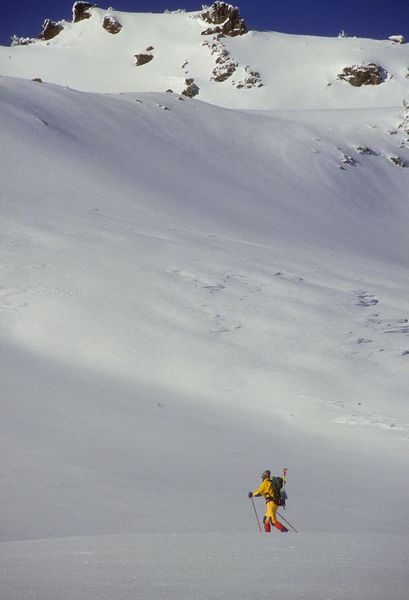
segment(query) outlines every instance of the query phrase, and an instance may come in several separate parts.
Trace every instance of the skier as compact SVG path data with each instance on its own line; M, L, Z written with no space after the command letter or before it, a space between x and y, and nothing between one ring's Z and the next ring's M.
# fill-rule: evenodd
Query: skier
M262 475L262 482L258 489L253 492L251 490L248 494L248 498L264 496L266 504L266 512L263 520L265 532L271 532L271 524L283 533L289 531L282 523L277 520L276 513L279 505L274 500L274 492L271 480L270 481L271 474L270 470L265 470Z

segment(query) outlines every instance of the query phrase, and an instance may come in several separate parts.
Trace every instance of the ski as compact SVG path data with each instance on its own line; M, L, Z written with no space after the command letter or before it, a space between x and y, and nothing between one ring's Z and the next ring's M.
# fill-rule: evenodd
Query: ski
M282 490L282 494L285 500L288 498L285 489L284 490L287 481L288 469L287 467L283 467L282 470L283 486ZM279 515L282 520L295 532L298 533L298 530L282 515L277 511L277 515ZM283 507L285 511L285 504Z
M283 485L281 491L281 497L284 501L283 509L285 510L285 503L288 498L285 488L286 483L287 479L288 469L287 467L283 467L282 469L282 473Z

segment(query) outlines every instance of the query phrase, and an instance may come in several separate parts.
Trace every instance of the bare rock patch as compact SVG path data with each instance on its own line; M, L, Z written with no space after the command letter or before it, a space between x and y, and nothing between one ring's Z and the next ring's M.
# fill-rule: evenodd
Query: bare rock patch
M193 78L187 78L186 80L185 78L186 88L182 91L182 95L187 97L192 98L198 95L200 90L199 89L199 88L195 83Z
M117 34L121 31L122 27L122 25L115 17L111 16L105 16L102 25L104 29L108 32L112 34Z
M72 10L73 12L73 22L75 23L85 19L89 19L91 15L88 11L91 7L92 8L96 7L96 4L91 3L82 1L78 1L74 3Z
M380 66L373 63L365 65L356 65L345 67L342 73L338 75L338 79L346 81L351 85L355 87L359 87L369 85L380 85L387 79L387 72Z
M218 33L221 33L228 36L244 35L248 30L245 22L240 13L239 8L225 2L219 1L215 1L210 7L205 9L201 14L202 19L207 23L216 26L215 28L209 28L202 34L207 35Z
M136 54L135 56L136 62L136 66L141 66L146 64L152 61L154 57L152 54L145 54L141 53L143 54Z
M50 40L57 36L64 28L61 22L56 22L49 19L46 19L43 24L43 28L41 32L38 37L38 39L45 40Z

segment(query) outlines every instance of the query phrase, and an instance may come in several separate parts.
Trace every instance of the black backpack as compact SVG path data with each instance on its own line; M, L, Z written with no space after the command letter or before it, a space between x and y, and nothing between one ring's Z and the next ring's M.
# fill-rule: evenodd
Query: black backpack
M270 481L271 480L273 492L273 500L276 505L281 506L285 505L285 498L283 498L281 493L284 483L284 481L282 477L271 477Z

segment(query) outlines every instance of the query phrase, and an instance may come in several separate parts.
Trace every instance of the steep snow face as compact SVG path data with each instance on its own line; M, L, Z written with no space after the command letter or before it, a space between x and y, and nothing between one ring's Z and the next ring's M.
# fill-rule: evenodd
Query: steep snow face
M292 479L303 492L291 505L306 529L340 530L334 511L343 497L344 528L372 531L372 521L386 532L402 529L404 452L408 439L407 381L408 323L407 287L408 171L389 160L396 154L409 163L402 110L300 112L232 111L169 94L105 95L82 93L47 84L2 78L0 115L2 135L2 277L0 322L6 378L2 380L4 404L1 425L6 440L2 455L7 473L5 539L152 529L186 530L231 528L230 493L243 494L258 465L268 460L314 464L315 474L303 467ZM377 513L385 488L378 489L379 460L383 460L382 481L394 488L392 518ZM359 469L359 488L348 501L342 491L353 469ZM314 505L315 490L321 472L326 472L326 487ZM168 522L154 520L164 510L161 486L166 485ZM224 490L230 497L218 517L216 498ZM202 503L200 524L195 524L194 507L199 497ZM31 494L20 495L21 476ZM303 512L304 501L312 503L308 516ZM54 487L61 471L65 484ZM226 471L235 483L225 481Z
M89 8L90 18L75 23L62 21L63 31L49 41L38 41L29 45L0 49L0 74L29 78L36 78L85 91L116 92L165 91L169 89L180 94L186 87L186 79L193 79L201 100L222 106L240 108L329 108L376 107L400 105L404 97L409 95L409 45L396 43L390 40L380 41L350 38L335 39L288 35L269 32L252 32L232 38L215 34L203 35L210 26L199 13L139 14ZM356 88L338 78L347 66L376 64L386 76L383 84ZM153 56L151 62L137 66L135 56L148 53ZM121 27L116 34L111 33L103 26L109 19Z
M224 596L270 598L274 588L284 600L359 597L363 600L407 598L408 531L406 494L409 421L407 398L408 320L407 244L409 171L389 160L393 155L408 163L407 116L401 109L285 112L232 111L169 94L92 94L5 77L0 79L1 176L0 351L2 514L0 553L0 597L23 600L31 596L43 600L156 598L161 594L173 600ZM262 469L269 467L278 474L285 463L289 468L287 517L302 533L261 539L247 491L257 486ZM259 518L263 513L263 500L255 499Z

